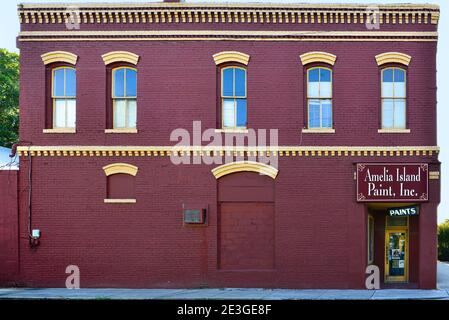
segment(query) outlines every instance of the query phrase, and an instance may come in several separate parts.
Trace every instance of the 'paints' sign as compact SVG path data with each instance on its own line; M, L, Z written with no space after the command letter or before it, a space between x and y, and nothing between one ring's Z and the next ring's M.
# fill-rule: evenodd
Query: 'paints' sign
M388 209L389 215L392 216L414 216L419 215L419 207L417 206L410 206L408 207L392 208Z
M428 201L428 164L388 164L366 163L359 163L357 166L357 201L362 202L377 202L382 201L409 202Z

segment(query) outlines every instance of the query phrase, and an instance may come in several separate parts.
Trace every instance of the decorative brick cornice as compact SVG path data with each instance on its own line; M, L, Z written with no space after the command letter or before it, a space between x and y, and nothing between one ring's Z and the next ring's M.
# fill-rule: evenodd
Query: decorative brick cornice
M119 23L134 24L201 23L239 23L322 24L336 24L340 23L353 24L365 23L370 17L370 13L373 7L364 5L316 4L261 4L257 3L235 4L168 3L110 4L106 3L92 4L24 4L18 6L18 11L20 23L29 24L60 24L70 21L70 11L74 13L81 24L114 24ZM426 5L395 4L374 6L379 9L379 24L438 24L439 16L439 5Z
M195 146L188 147L176 146L29 146L19 146L17 149L19 156L74 156L94 157L95 156L112 157L116 156L151 157L178 155L207 156L249 156L266 155L264 156L320 157L377 156L377 157L396 156L433 156L439 153L439 146L325 146L289 146L267 147L237 147Z

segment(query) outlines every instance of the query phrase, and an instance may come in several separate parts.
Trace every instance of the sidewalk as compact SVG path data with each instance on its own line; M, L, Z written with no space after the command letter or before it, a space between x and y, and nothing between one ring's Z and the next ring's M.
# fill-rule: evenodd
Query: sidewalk
M160 299L169 300L173 299L192 300L201 300L205 299L212 300L228 299L263 300L396 300L419 299L449 299L449 290L405 290L399 289L377 290L306 290L280 289L243 289L239 288L219 289L84 289L70 290L62 288L47 288L43 289L29 288L0 288L0 299L91 299L95 300L110 299L131 300L129 299L148 300Z

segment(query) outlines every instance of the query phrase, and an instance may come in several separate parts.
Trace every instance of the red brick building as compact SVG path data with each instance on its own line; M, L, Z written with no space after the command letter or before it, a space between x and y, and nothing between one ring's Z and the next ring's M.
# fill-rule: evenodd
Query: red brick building
M67 265L79 266L82 287L135 287L139 288L216 287L364 288L368 264L379 266L382 287L436 288L436 221L440 190L436 121L436 59L439 7L431 5L382 5L368 8L360 5L214 4L169 3L107 4L69 6L54 4L20 5L18 9L21 28L17 43L21 53L20 138L17 150L22 160L17 183L18 206L10 205L1 230L17 230L0 236L9 249L8 267L0 266L1 283L31 286L64 287ZM210 129L217 137L233 136L235 144L210 146L210 139L191 139L189 146L175 147L180 136L170 137L178 127L193 135L194 121L201 121L201 130ZM278 129L277 143L235 143L259 129ZM213 156L222 163L194 163L193 158ZM189 164L174 164L177 155L191 160ZM262 161L268 155L271 162Z

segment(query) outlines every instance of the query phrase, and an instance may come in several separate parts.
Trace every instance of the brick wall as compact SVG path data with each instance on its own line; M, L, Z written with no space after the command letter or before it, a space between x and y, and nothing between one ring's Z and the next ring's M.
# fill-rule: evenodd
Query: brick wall
M142 146L173 145L169 134L176 128L192 129L192 121L201 120L203 129L215 128L217 117L217 68L211 55L221 51L238 51L251 55L248 67L248 127L256 129L279 129L279 145L327 146L436 146L436 42L294 41L153 41L21 42L20 138L37 146L51 145ZM281 157L279 163L279 175L273 183L273 193L262 193L274 206L256 226L234 214L241 234L231 230L232 239L241 243L252 233L273 231L273 238L264 237L262 243L273 255L270 261L260 242L253 253L251 246L243 246L231 268L219 268L220 243L219 196L243 196L239 191L220 190L209 165L173 165L167 156L33 157L33 227L42 231L41 245L34 249L29 247L27 235L27 192L20 192L20 283L30 286L62 287L65 283L65 267L72 264L80 266L82 287L201 287L364 288L366 261L366 206L355 201L354 164L358 162L427 162L436 167L437 155L430 156L332 157ZM120 49L138 54L138 134L106 134L106 69L100 55ZM40 57L43 53L61 50L77 54L77 134L42 134L45 125L45 68ZM335 134L300 134L305 124L304 71L298 55L310 51L325 51L338 56L334 68L333 105ZM407 121L411 134L379 134L380 118L380 73L374 57L379 53L397 51L413 56L408 71ZM421 281L423 287L434 287L434 241L436 234L432 227L439 198L439 181L430 181L430 202L422 207L419 223L419 251L413 258L421 268L413 273L413 281ZM107 183L102 167L115 162L124 162L140 167L135 180L135 204L106 204ZM183 226L182 207L189 209L209 208L206 227ZM86 24L83 30L158 30L172 27L165 25L108 25ZM382 25L382 31L436 31L436 25ZM255 252L265 268L253 272L233 269ZM363 24L332 24L319 26L320 30L366 31ZM267 25L228 24L218 27L223 30L267 30ZM271 25L268 30L317 30L317 25ZM63 30L61 25L23 24L22 31ZM29 187L26 174L29 163L23 163L19 180L19 190ZM207 25L193 24L176 28L202 29Z
M259 42L217 41L127 42L103 42L23 43L21 53L21 138L37 145L171 145L170 134L176 127L192 131L192 120L202 120L202 129L215 128L217 116L216 111L216 66L211 55L221 51L237 50L251 55L248 67L248 127L256 129L279 128L279 144L287 145L328 145L436 145L436 43L429 42ZM72 52L79 56L77 66L77 134L53 135L41 133L45 126L45 68L40 57L44 52L62 50ZM105 134L106 122L106 69L100 55L113 50L127 50L139 55L138 72L138 98L137 135L121 135ZM334 97L333 105L335 134L320 135L304 134L301 141L300 129L305 125L304 70L298 55L310 51L325 51L338 55L334 68ZM380 125L380 74L374 56L392 50L409 54L413 57L408 70L408 100L407 119L411 134L399 135L387 135L376 132Z
M29 249L26 232L26 193L21 193L21 280L28 285L61 287L65 282L65 267L70 264L79 265L81 272L81 286L86 287L164 287L235 286L321 288L363 288L366 259L366 206L355 202L354 162L378 160L364 157L344 158L325 157L321 158L291 157L281 158L278 175L274 187L274 269L252 273L219 269L218 184L210 171L214 166L200 165L172 165L168 157L141 157L137 158L119 157L98 158L82 157L35 157L33 161L33 227L42 231L41 245L36 249ZM126 162L140 167L136 179L136 204L105 204L106 178L102 166L114 162ZM207 227L187 227L182 224L182 206L192 209L209 207ZM430 205L422 208L421 215L429 219L436 215L438 181L430 180ZM432 157L410 157L406 160L432 162ZM20 180L21 190L27 187L27 177L23 174ZM383 157L383 162L398 161L396 157ZM27 164L23 162L22 172L27 171Z
M19 268L19 241L18 206L18 191L17 186L18 174L18 170L0 170L0 284L12 285L18 274Z

